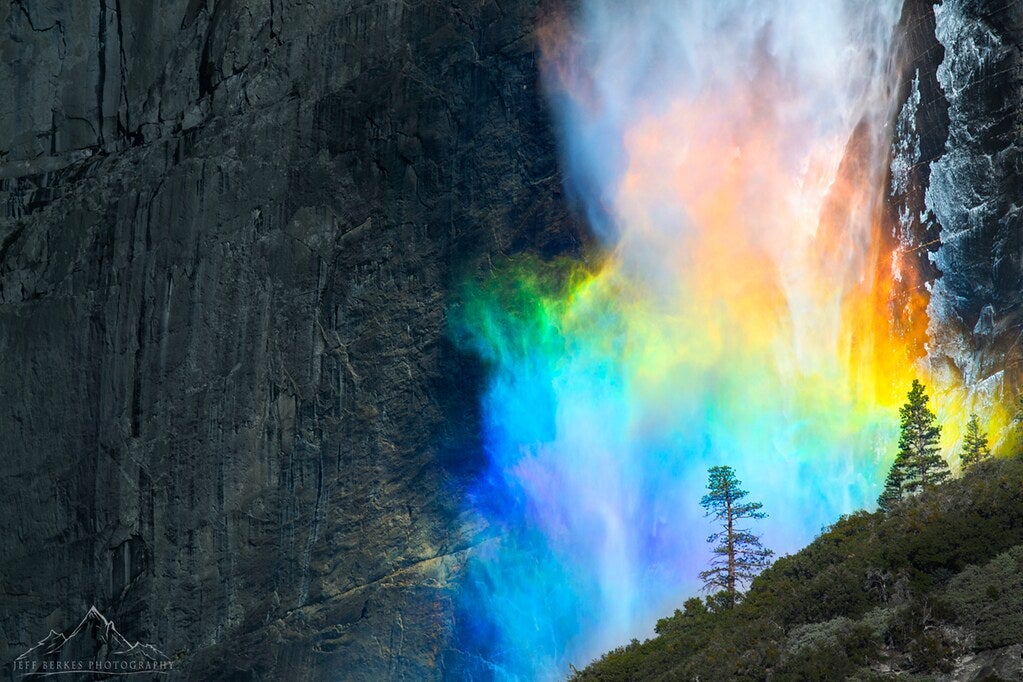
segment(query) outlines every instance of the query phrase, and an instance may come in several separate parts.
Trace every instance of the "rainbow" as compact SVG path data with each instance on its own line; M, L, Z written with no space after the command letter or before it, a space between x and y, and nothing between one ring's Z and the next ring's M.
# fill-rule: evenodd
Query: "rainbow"
M466 281L450 314L452 335L486 362L490 378L481 404L487 465L465 503L491 530L469 564L462 600L460 644L500 679L555 679L612 647L652 633L652 624L700 589L696 574L707 564L709 527L698 504L709 466L729 463L770 516L760 525L766 545L781 554L795 550L844 512L872 507L894 452L898 408L914 376L930 380L925 357L927 296L907 246L892 238L883 218L893 105L889 84L892 36L902 3L788 3L782 0L591 3L577 15L549 17L540 27L544 83L559 120L568 185L603 245L588 261L510 257L483 280ZM934 385L950 449L970 400L957 386ZM989 409L992 428L1005 416Z

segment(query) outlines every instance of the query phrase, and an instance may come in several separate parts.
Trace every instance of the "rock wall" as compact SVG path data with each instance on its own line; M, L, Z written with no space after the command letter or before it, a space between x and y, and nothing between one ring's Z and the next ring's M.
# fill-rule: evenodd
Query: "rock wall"
M163 2L15 0L1 8L0 191L5 214L0 226L0 513L0 660L8 662L49 632L72 626L93 603L127 636L152 643L177 658L180 679L427 679L456 676L460 653L451 651L452 586L472 538L458 496L464 476L473 472L479 368L444 341L450 285L497 254L525 248L554 253L577 247L577 232L564 215L553 136L537 87L533 3L466 0L300 2L287 0L168 0Z
M527 248L553 254L578 249L581 231L566 217L550 124L537 88L533 1L349 0L321 4L282 0L167 0L162 2L15 0L1 9L0 103L0 443L0 660L9 661L52 630L68 628L94 603L128 636L156 644L176 658L181 679L435 679L475 669L454 646L452 595L465 554L478 540L458 501L462 483L474 471L478 367L445 342L444 314L452 284L500 254ZM910 46L902 91L907 135L900 147L910 178L893 211L912 211L905 237L917 245L931 279L932 360L980 387L992 378L1006 392L1019 377L1023 260L1020 243L1020 4L945 0L935 17L929 1L908 0L903 26Z
M1013 400L1023 387L1023 144L1023 1L993 3L976 0L946 0L935 5L928 0L907 0L903 20L907 40L902 114L896 126L894 170L901 164L899 150L907 151L908 183L894 199L903 215L904 239L916 249L929 291L929 362L947 381L969 385L980 407L994 400Z
M941 225L941 244L933 259L943 274L932 290L932 317L952 321L952 330L937 337L934 349L949 360L966 382L989 394L1003 389L1011 398L1023 388L1023 215L1023 5L1018 0L998 5L970 0L947 0L936 9L936 34L947 52L936 75L949 103L949 135L944 154L931 165L931 179L925 205Z

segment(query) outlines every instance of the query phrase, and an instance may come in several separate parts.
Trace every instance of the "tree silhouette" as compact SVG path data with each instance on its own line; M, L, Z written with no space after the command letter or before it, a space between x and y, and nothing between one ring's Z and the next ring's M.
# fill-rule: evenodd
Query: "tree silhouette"
M728 466L715 466L708 470L708 492L699 503L721 528L707 539L714 544L714 557L711 562L711 568L698 574L706 589L719 589L725 592L725 607L732 608L740 598L739 587L749 581L767 565L773 552L762 547L759 537L737 525L742 519L760 519L765 517L761 503L744 501L749 492L741 489L741 483L736 477L732 468Z
M963 449L960 456L962 465L965 468L982 460L985 459L991 455L988 443L987 432L980 432L980 424L977 414L971 414L970 420L967 424L966 431L963 442Z
M900 428L899 449L886 480L884 489L878 500L878 508L887 511L907 493L913 493L945 482L950 476L948 465L941 456L938 443L941 429L936 423L936 416L927 406L929 399L922 384L915 378L905 404L900 409Z
M883 490L878 499L878 509L884 512L890 512L894 507L903 497L903 484L905 477L905 467L900 455L896 455L896 459L888 473Z

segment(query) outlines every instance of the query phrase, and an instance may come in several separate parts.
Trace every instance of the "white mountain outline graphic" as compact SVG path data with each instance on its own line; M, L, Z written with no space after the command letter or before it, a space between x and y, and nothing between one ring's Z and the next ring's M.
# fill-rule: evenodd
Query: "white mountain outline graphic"
M172 660L163 652L153 645L136 640L133 644L117 630L113 621L109 620L93 605L72 632L67 636L51 629L46 637L17 657L14 661L42 661L58 657L62 649L70 643L77 642L77 638L86 636L91 626L95 629L98 639L108 647L108 660L112 657L117 657L142 659L156 663L168 663ZM36 670L23 673L43 676L48 675L73 674L129 675L142 674L167 674L168 670L147 668L142 670L117 671L108 669L54 671Z

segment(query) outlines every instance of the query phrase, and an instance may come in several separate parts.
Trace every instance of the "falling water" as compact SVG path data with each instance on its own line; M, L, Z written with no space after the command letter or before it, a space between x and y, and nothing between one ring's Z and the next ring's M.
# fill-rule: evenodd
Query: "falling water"
M468 282L451 317L454 334L488 363L491 378L481 407L488 467L466 502L492 529L471 563L463 601L463 643L501 678L543 679L561 676L609 648L652 633L653 623L701 588L695 576L708 560L708 526L698 505L708 466L729 463L770 515L762 526L765 543L781 554L796 549L844 512L872 505L893 451L897 407L919 368L926 301L904 300L907 325L892 325L892 272L912 278L912 265L881 249L879 239L893 108L892 39L902 2L739 0L583 2L576 13L547 17L539 30L544 85L557 116L568 188L604 247L589 263L512 257L483 282Z

